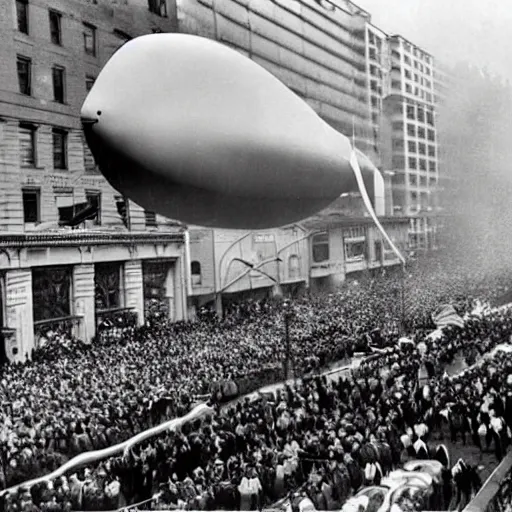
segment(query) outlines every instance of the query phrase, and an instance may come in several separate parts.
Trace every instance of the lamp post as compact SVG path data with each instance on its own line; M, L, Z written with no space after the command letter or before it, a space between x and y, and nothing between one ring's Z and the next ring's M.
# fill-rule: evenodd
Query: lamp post
M275 261L279 263L283 261L279 258L275 257L268 260L265 260L256 264L250 262L241 258L233 258L232 261L237 261L241 263L247 267L247 269L225 285L221 286L219 290L215 292L215 303L222 305L222 293L228 288L247 275L250 271L255 271L261 274L266 277L277 285L278 281L273 277L260 268L264 265ZM222 318L222 308L220 308L220 314L217 309L217 313L220 318ZM219 284L222 285L222 282Z

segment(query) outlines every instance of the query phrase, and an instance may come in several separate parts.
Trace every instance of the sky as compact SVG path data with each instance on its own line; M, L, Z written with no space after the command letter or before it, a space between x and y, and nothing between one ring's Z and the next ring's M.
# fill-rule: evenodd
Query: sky
M370 12L373 24L391 34L398 33L448 64L463 60L485 68L512 81L512 0L354 0L355 4Z

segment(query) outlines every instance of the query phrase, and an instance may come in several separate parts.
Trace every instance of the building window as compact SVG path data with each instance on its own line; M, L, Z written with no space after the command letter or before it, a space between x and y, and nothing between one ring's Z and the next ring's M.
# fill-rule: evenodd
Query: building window
M417 178L416 174L409 174L409 184L412 186L417 186Z
M407 118L413 120L415 119L415 107L411 105L408 105L407 108Z
M436 163L437 162L431 161L429 163L429 171L432 172L436 172L437 168Z
M419 166L420 170L427 170L426 160L424 159L419 159Z
M383 249L382 242L381 240L378 240L374 241L374 261L378 261L378 262L382 261L383 255Z
M35 224L40 222L40 189L22 189L22 196L24 216L24 224Z
M157 226L156 213L152 211L144 210L145 216L145 223L146 227L155 227Z
M330 257L329 250L329 237L328 233L322 233L313 236L312 241L313 262L318 263L328 261Z
M94 275L95 285L95 306L96 312L107 311L121 307L121 280L122 268L120 263L116 262L107 262L103 263L96 263L94 266L95 277Z
M392 148L395 150L403 150L404 146L404 140L402 139L398 139L394 138L396 139L392 139Z
M54 169L59 169L63 170L67 169L67 132L63 130L59 129L52 129L53 145L53 159Z
M58 66L52 68L53 91L54 97L54 101L63 104L65 101L65 68Z
M405 89L407 93L412 94L412 88L410 84L406 84Z
M84 23L83 25L84 47L85 53L92 56L96 56L96 44L97 46L96 37L96 28L92 25Z
M436 150L435 146L429 145L428 148L428 156L433 157L437 156L436 155Z
M402 132L404 128L404 123L399 121L398 122L394 122L392 123L392 127L393 131L398 131Z
M29 33L29 15L28 11L29 9L28 4L28 0L16 0L16 5L17 23L18 31L24 33L28 35Z
M167 5L166 0L148 0L148 5L149 11L162 17L167 17Z
M428 125L433 126L434 122L433 112L427 112L426 115L426 119Z
M418 115L417 117L419 122L423 123L425 120L425 113L423 109L422 108L418 108Z
M416 143L413 141L409 141L408 144L408 151L411 153L416 153Z
M409 157L408 160L408 164L410 169L416 169L417 167L417 162L415 157Z
M405 158L402 156L393 156L392 159L392 165L393 169L404 169L405 165Z
M63 209L71 210L70 217L73 218L74 193L72 188L68 189L64 188L65 189L54 189L55 195L55 200L56 206L59 212L59 218L62 214L63 218L66 215L60 210ZM67 219L61 218L61 220L69 220Z
M97 191L88 191L86 190L85 194L87 203L96 210L97 214L93 217L91 219L95 225L101 225L101 192Z
M91 90L95 82L95 77L90 76L86 76L85 83L87 93L88 92Z
M425 139L425 134L426 136L425 129L421 127L420 127L418 129L418 138L421 139Z
M115 196L115 199L117 211L122 221L123 225L127 228L129 227L129 204L127 200L122 196Z
M32 268L33 310L33 318L35 322L57 318L66 317L71 314L71 308L72 286L73 279L71 266L50 266L52 267Z
M62 45L61 22L62 17L60 13L52 10L49 10L49 20L51 40L52 43L58 45Z
M19 89L20 93L26 95L31 96L31 59L26 57L18 56L17 59L17 71L18 75Z
M359 241L355 242L345 243L345 255L347 261L359 261L365 259L365 249L366 245L365 241Z
M435 141L435 134L434 130L429 129L428 132L428 140L431 141Z
M404 56L404 61L407 65L411 65L411 58L408 56Z
M300 261L298 256L296 255L291 255L288 260L288 278L291 279L298 279L300 276Z
M200 262L196 261L192 261L191 264L191 277L192 285L195 286L200 286L202 282L201 267L201 266Z
M423 143L419 143L418 146L418 150L419 154L424 155L426 155L426 145Z
M20 165L23 167L36 167L37 163L37 154L36 135L37 127L31 124L25 123L20 123L19 128L20 159Z
M392 89L397 89L401 90L401 82L396 80L392 80L391 85Z
M416 127L412 124L408 124L407 127L407 132L409 136L416 136Z

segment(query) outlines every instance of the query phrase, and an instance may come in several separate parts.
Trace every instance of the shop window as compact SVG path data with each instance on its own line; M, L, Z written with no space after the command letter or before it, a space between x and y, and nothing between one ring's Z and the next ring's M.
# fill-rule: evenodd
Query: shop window
M329 237L328 233L322 233L313 236L312 241L313 262L318 263L328 261L330 257L329 248Z

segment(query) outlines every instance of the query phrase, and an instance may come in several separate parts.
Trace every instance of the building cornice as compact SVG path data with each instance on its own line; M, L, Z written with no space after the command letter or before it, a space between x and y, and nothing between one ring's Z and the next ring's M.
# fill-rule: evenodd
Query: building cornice
M185 233L180 231L162 233L154 232L123 232L119 233L101 232L82 232L49 233L0 234L0 247L5 248L44 247L67 247L99 245L124 245L153 244L165 244L174 243L181 244L185 243Z

